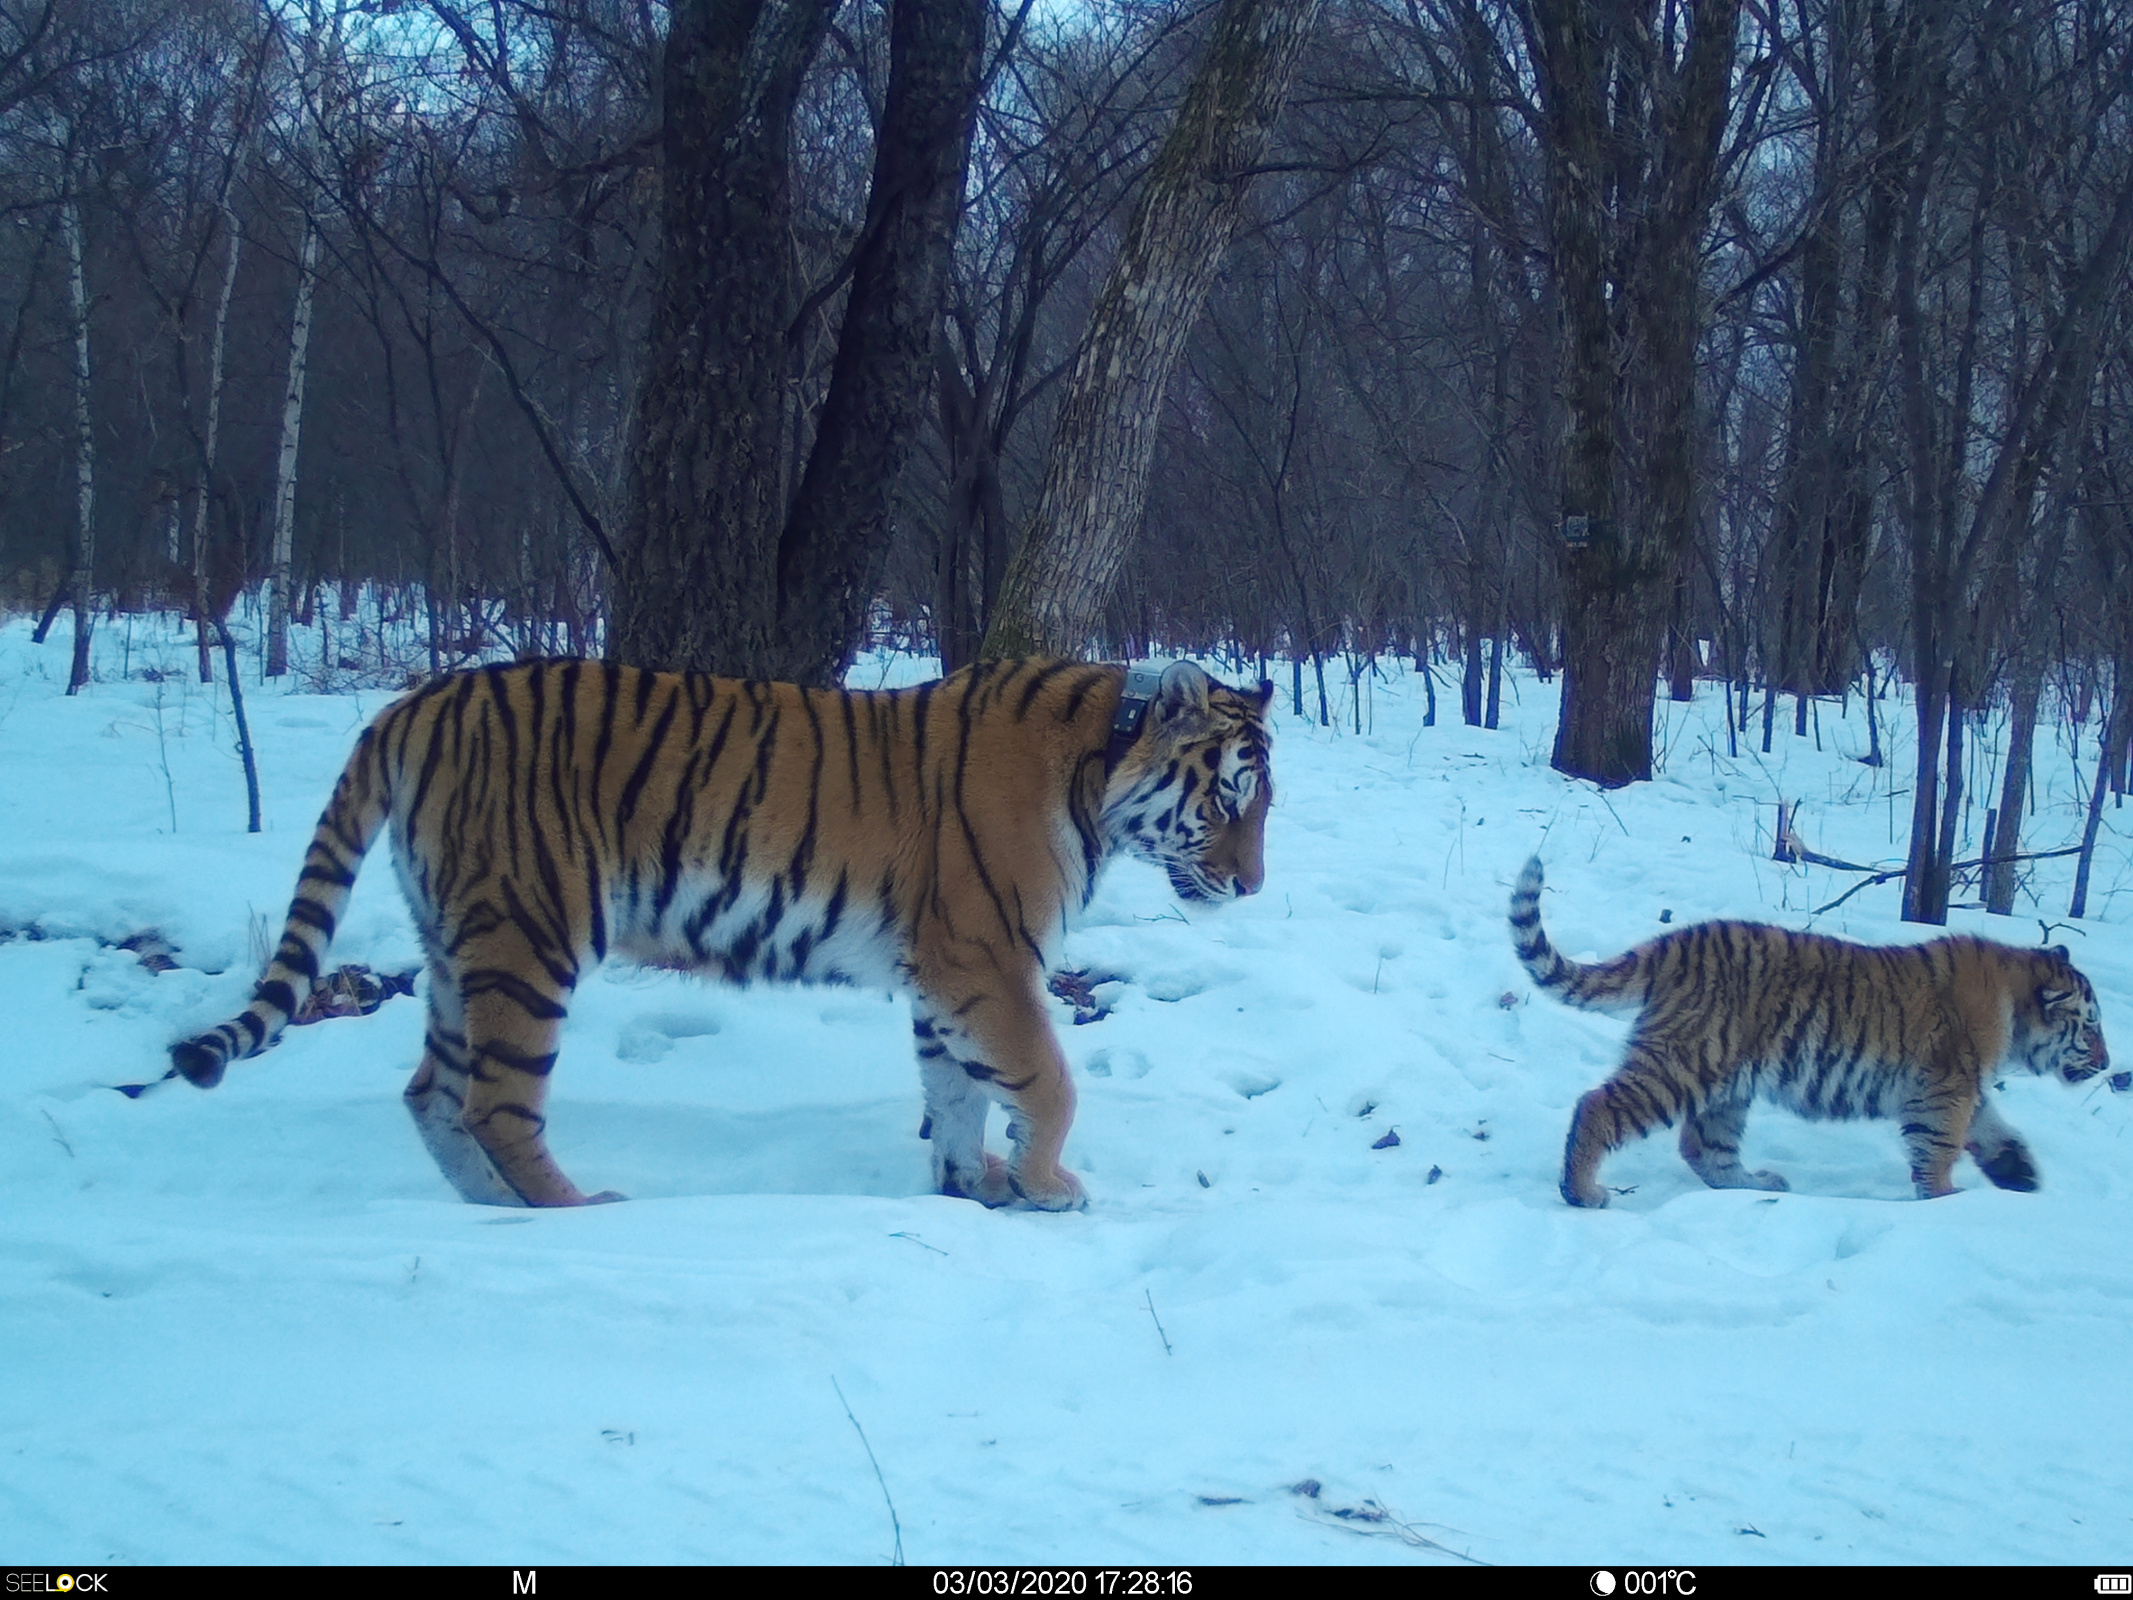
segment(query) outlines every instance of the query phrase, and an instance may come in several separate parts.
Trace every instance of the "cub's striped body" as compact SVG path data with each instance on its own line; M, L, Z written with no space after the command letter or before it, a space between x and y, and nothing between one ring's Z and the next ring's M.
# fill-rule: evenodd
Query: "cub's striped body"
M570 997L579 977L611 953L727 978L866 983L910 990L936 1182L943 1192L1060 1210L1083 1202L1080 1183L1058 1163L1075 1097L1045 1010L1043 974L1108 856L1122 850L1157 862L1185 898L1214 901L1258 890L1270 787L1265 712L1272 689L1241 695L1181 663L1129 700L1124 667L1035 660L985 663L919 688L869 693L668 674L585 660L499 666L452 675L394 704L361 737L311 842L281 943L247 1010L217 1030L173 1047L174 1070L203 1087L274 1041L316 981L363 855L389 824L396 866L428 957L430 1015L424 1055L405 1098L444 1175L472 1202L566 1206L588 1200L548 1154L543 1106ZM983 1150L989 1101L1006 1105L1014 1157L1004 1163Z
M1758 1096L1814 1119L1897 1118L1920 1197L1952 1194L1952 1164L1966 1148L1995 1186L2034 1190L2037 1170L2027 1147L1987 1098L1986 1079L2008 1066L2080 1084L2109 1066L2095 993L2063 949L2021 949L1958 935L1915 946L1879 948L1751 923L1715 921L1670 932L1609 961L1586 965L1567 960L1551 947L1538 916L1543 870L1536 858L1523 869L1512 897L1510 919L1516 951L1536 985L1574 1007L1625 1012L1636 1017L1622 1067L1578 1102L1567 1144L1561 1191L1573 1206L1605 1206L1598 1170L1607 1153L1655 1128L1681 1122L1680 1150L1691 1169L1713 1187L1787 1188L1782 1176L1743 1168L1738 1154L1748 1107Z

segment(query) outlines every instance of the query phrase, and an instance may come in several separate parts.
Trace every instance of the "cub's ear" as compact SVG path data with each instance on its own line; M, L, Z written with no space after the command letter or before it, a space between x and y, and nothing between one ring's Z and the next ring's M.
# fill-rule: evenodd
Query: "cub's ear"
M1263 679L1256 692L1256 708L1261 712L1267 710L1272 702L1275 690L1273 682L1269 679Z
M2070 951L2068 947L2063 944L2049 947L2047 953L2062 962L2070 962Z
M1211 681L1201 669L1187 661L1171 664L1163 673L1158 690L1156 704L1165 722L1180 722L1188 729L1204 723L1209 716Z

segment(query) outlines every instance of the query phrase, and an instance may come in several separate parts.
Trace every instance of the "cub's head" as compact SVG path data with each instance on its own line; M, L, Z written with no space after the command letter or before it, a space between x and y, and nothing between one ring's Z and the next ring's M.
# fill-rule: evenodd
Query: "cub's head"
M2068 960L2068 950L2062 945L2043 953L2049 959L2031 996L2038 1017L2032 1024L2027 1056L2032 1069L2040 1074L2059 1076L2068 1083L2080 1083L2108 1069L2109 1060L2101 1028L2100 1011L2092 985ZM2133 1087L2133 1073L2118 1073L2109 1080L2116 1091Z
M1148 699L1139 733L1114 766L1105 789L1102 829L1111 844L1162 867L1180 898L1195 902L1220 901L1257 892L1264 880L1263 833L1272 793L1268 762L1271 683L1262 683L1257 691L1241 692L1215 682L1196 666L1181 662L1166 668ZM1136 685L1129 676L1126 712L1132 712Z

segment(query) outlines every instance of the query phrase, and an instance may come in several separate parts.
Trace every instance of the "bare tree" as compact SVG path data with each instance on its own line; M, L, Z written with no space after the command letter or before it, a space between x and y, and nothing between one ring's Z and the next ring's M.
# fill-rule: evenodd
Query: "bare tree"
M833 9L828 0L684 0L673 9L663 83L663 249L630 469L629 514L614 581L611 650L638 663L827 682L841 674L880 568L880 529L891 481L913 438L932 376L941 288L982 69L984 0L895 0L891 13L890 67L865 218L839 269L803 297L790 251L789 143L793 110ZM793 451L792 341L846 279L850 284L826 395L804 456ZM788 471L798 480L788 511Z
M1735 77L1738 0L1694 0L1664 7L1638 0L1587 5L1568 0L1535 0L1529 44L1543 90L1554 274L1566 322L1564 389L1569 421L1561 487L1565 543L1564 690L1552 764L1567 773L1615 785L1651 776L1654 685L1664 628L1691 534L1696 355L1702 327L1701 246L1713 199Z
M1009 569L982 648L989 656L1083 651L1138 528L1166 384L1240 219L1242 203L1318 7L1318 0L1224 0L1195 80L1137 201L1116 261L1093 310L1063 396L1036 510Z

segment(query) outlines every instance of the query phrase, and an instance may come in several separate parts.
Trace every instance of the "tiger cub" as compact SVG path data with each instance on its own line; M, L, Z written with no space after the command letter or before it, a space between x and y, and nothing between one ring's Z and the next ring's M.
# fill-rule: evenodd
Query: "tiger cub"
M1776 1172L1745 1170L1738 1155L1748 1107L1758 1095L1811 1119L1898 1118L1919 1196L1950 1195L1952 1163L1966 1148L1995 1186L2032 1191L2038 1178L2029 1149L1986 1098L1986 1078L2006 1066L2083 1083L2109 1065L2094 989L2061 948L2029 950L1957 935L1914 946L1879 948L1752 923L1710 922L1670 932L1609 961L1587 965L1566 960L1551 946L1539 921L1542 863L1535 857L1522 870L1511 899L1510 920L1516 951L1535 984L1573 1006L1635 1015L1625 1061L1603 1085L1580 1098L1569 1133L1560 1192L1574 1206L1606 1206L1598 1169L1609 1152L1657 1127L1681 1122L1680 1150L1689 1167L1711 1187L1784 1190L1787 1182ZM2133 1076L2121 1073L2110 1082L2124 1090Z
M311 841L279 947L243 1014L174 1048L172 1074L212 1087L230 1062L271 1046L315 984L363 856L388 823L399 877L427 955L429 1016L424 1055L404 1098L444 1175L470 1202L553 1207L621 1197L581 1193L549 1155L543 1107L573 986L610 952L729 979L862 983L909 990L936 1187L993 1205L1078 1208L1084 1189L1059 1163L1076 1096L1046 1012L1044 973L1108 857L1125 851L1158 864L1184 899L1220 902L1261 888L1272 686L1234 692L1187 663L1161 670L1038 660L986 662L916 688L871 693L670 674L578 660L489 667L448 676L387 708L360 738ZM989 1102L1005 1104L1013 1156L1004 1163L983 1148Z

